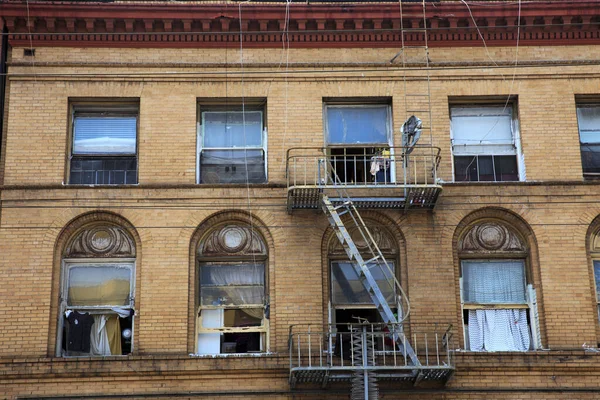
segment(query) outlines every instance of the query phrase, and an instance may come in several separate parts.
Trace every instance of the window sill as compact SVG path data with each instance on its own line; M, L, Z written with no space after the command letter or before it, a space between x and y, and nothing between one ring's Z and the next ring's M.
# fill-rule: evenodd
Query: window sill
M189 356L193 358L247 358L266 357L275 356L279 353L267 352L257 352L255 353L233 353L211 354L202 354L190 353Z

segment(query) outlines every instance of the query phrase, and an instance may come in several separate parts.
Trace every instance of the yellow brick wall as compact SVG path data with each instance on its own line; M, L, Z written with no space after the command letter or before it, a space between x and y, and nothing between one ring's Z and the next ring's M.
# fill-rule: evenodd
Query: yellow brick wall
M328 71L341 63L378 63L390 61L397 49L321 50L295 50L290 52L290 62L308 62L308 72L287 71L280 50L247 50L243 80L237 51L197 50L38 48L35 67L24 65L21 51L13 48L6 139L4 181L0 219L0 268L4 283L0 287L0 366L9 378L0 378L0 392L7 395L122 394L120 385L129 384L134 394L226 391L234 384L240 391L263 391L254 397L303 398L287 392L287 337L290 324L326 322L324 308L329 296L324 277L327 261L321 252L328 225L324 215L310 211L286 213L285 151L292 146L323 146L323 97L385 97L392 100L395 141L405 116L405 74L397 68L352 67L340 72ZM596 345L598 330L591 264L586 252L586 233L600 212L599 185L582 181L574 95L598 93L599 79L593 66L534 66L501 69L480 65L467 68L431 70L433 144L442 148L441 177L448 182L453 179L449 135L449 99L482 97L503 100L510 94L518 98L519 122L528 183L492 184L447 184L434 212L403 213L397 210L375 213L392 221L406 241L399 268L411 300L413 322L454 324L456 337L462 346L462 317L459 304L458 267L452 240L469 214L493 206L507 211L490 210L487 216L519 216L535 237L531 258L540 305L544 346L574 362L564 370L554 370L562 358L546 360L538 353L522 355L482 355L501 365L481 367L482 358L459 355L458 372L449 387L468 391L441 394L412 393L411 398L482 398L476 388L554 388L558 384L568 388L593 387L577 374L584 372L595 377L600 370L596 357L579 350L584 343ZM55 246L62 230L76 217L99 210L112 212L129 221L139 236L137 271L135 357L98 362L80 361L90 373L78 378L79 360L56 360L55 373L44 370L55 354L59 259ZM271 300L270 351L277 354L252 360L191 359L186 356L193 348L193 284L189 283L195 267L190 245L198 226L220 212L252 213L269 238L269 293ZM140 99L139 157L139 186L129 188L62 187L68 150L68 100L94 97ZM280 185L240 187L195 186L197 98L243 97L267 98L269 183ZM519 55L522 60L596 58L600 49L588 48L523 48ZM437 63L472 60L489 65L489 56L480 49L432 49L432 60ZM485 398L561 398L557 393L499 392ZM514 63L514 49L492 48L489 54L499 63ZM407 71L407 91L422 85L425 71ZM208 73L224 69L192 63L216 63L229 61L228 76ZM510 367L534 365L535 377L514 379L525 371ZM593 398L584 392L562 398ZM191 65L173 67L173 59ZM145 368L152 368L152 375L144 378ZM510 371L499 380L500 371Z

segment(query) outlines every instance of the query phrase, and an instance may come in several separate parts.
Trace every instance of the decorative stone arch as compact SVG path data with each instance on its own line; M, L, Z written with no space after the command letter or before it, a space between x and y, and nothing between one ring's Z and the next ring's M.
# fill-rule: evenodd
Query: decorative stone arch
M372 211L362 211L361 216L385 258L389 261L394 261L396 266L396 277L408 297L408 280L406 250L406 239L398 223L383 213ZM326 324L329 320L329 304L331 296L330 267L330 260L336 258L341 259L347 256L332 227L330 225L324 232L321 244L323 305L323 320ZM342 219L355 243L360 251L369 251L359 233L357 228L352 228L352 223L342 215Z
M461 273L461 260L478 259L490 259L494 260L511 259L522 259L524 263L527 284L531 285L537 294L537 308L539 316L539 331L542 344L546 342L546 332L543 315L541 281L537 241L533 231L528 223L520 216L510 210L498 207L487 207L472 212L462 218L455 229L452 243L455 277L457 313L457 326L463 326L460 279ZM465 347L465 338L459 334L461 347Z
M265 260L265 280L266 294L269 299L271 316L275 313L274 294L274 242L269 230L263 221L251 213L240 210L225 210L209 216L202 221L192 235L190 240L189 257L188 340L188 353L194 353L196 349L196 325L198 304L197 299L199 291L198 266L199 260L203 257L210 258L227 257L231 259L247 257L255 257ZM267 348L272 347L271 336L267 334ZM270 330L274 329L273 323L269 325Z
M135 299L139 299L141 275L141 239L135 227L125 218L115 213L108 211L98 210L79 215L70 220L63 228L57 236L54 246L50 316L50 321L54 321L49 326L48 355L52 357L56 354L57 340L57 328L59 324L59 302L61 290L63 260L71 258L83 259L104 258L122 258L135 259ZM139 331L139 321L135 319L134 331Z
M600 261L600 215L595 217L589 226L586 235L586 249L590 280L589 278L592 302L591 306L600 311L600 301L598 301L598 292L596 284L596 268L594 267L594 263ZM596 334L597 342L600 343L600 323L597 311L594 318L596 325Z

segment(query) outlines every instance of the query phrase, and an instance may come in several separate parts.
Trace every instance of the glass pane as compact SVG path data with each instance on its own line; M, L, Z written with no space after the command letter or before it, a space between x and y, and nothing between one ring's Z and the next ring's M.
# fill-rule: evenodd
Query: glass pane
M68 269L68 294L67 303L71 306L101 306L105 305L116 306L130 305L131 270L130 266L108 265L99 265L89 266L73 266Z
M600 143L600 106L582 106L577 108L578 126L579 126L580 140L583 143Z
M76 117L74 121L73 154L136 154L136 141L137 117Z
M228 263L226 264L205 264L201 265L201 286L215 286L238 285L264 285L264 264L242 263Z
M224 327L238 327L261 326L263 317L263 308L252 308L248 309L224 309Z
M326 140L328 144L388 144L388 106L370 107L333 107L327 107L327 135Z
M372 304L373 302L359 278L351 262L336 261L331 263L332 299L333 305L354 304ZM390 305L395 303L395 287L391 285L388 279L392 279L392 275L385 268L385 266L379 266L372 263L370 270L380 289ZM394 263L388 262L391 268L394 269Z
M253 147L262 147L262 134L263 130L262 117L262 112L258 111L234 112L227 112L203 112L202 115L203 120L204 148Z
M477 159L479 176L479 181L494 181L495 179L494 173L493 156L478 156L478 161Z
M583 170L584 173L600 173L600 144L581 144L581 154Z
M70 177L69 184L86 184L91 185L98 184L137 184L137 174L136 157L114 157L110 158L106 157L79 157L71 159Z
M506 303L526 303L525 290L526 284L524 263L521 261L462 261L463 293L463 299L465 303L481 303L485 304Z
M597 300L600 304L600 261L595 260L593 261L594 269L595 282L596 288Z
M494 162L496 178L497 181L518 181L519 177L517 165L517 160L516 156L494 156Z
M454 156L454 162L455 182L461 182L478 181L478 171L477 156Z
M264 302L264 286L243 286L213 286L201 287L200 291L201 293L201 305L210 306L224 306L247 305L262 305Z
M201 183L266 183L264 152L261 150L204 150L201 155Z
M229 305L264 304L264 283L265 279L264 264L240 263L232 263L230 264L203 264L200 268L200 282L201 304L216 306Z
M451 126L453 137L453 143L456 145L479 145L483 144L498 145L505 145L513 143L512 130L512 111L511 107L454 107L451 111Z

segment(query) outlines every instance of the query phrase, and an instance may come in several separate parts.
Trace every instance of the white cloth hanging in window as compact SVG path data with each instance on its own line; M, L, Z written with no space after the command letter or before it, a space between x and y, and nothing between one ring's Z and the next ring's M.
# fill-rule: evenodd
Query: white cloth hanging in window
M94 315L94 323L92 327L91 336L91 355L101 355L106 356L111 355L110 345L106 328L106 322L107 320L105 315Z
M469 347L471 351L527 351L530 346L530 336L527 321L527 310L521 309L502 309L500 310L469 310L469 325L468 329L469 337Z

